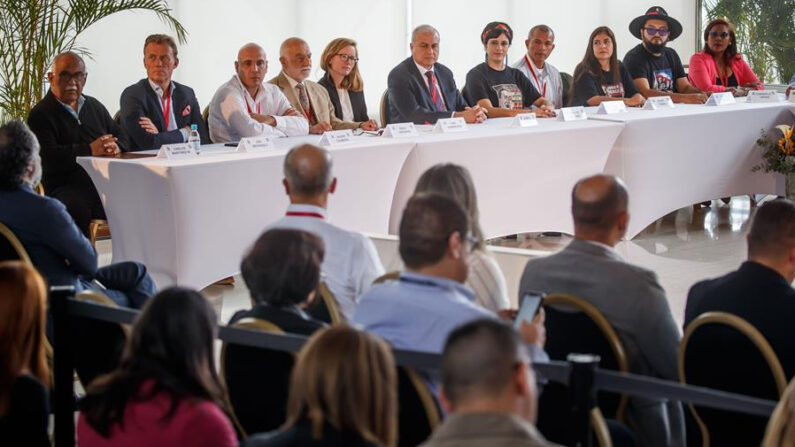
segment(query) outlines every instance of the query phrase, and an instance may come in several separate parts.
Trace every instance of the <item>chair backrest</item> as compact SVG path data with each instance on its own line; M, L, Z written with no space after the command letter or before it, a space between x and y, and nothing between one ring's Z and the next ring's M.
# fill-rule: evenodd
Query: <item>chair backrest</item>
M42 196L46 195L45 194L45 189L42 183L40 182L35 186L34 190L36 193Z
M679 348L679 374L681 382L765 399L778 400L786 388L786 376L775 352L761 333L747 321L735 315L723 312L706 312L695 319L687 326ZM700 428L704 446L741 445L759 445L763 437L768 418L689 405Z
M398 366L398 391L399 407L398 416L398 447L416 446L424 442L439 425L441 418L441 412L428 385L415 371L410 368Z
M600 368L626 372L629 368L625 350L617 334L604 316L593 305L582 299L571 295L551 294L545 298L543 305L546 313L545 326L547 334L545 349L552 360L565 360L570 353L585 353L598 355L600 359ZM563 421L569 420L571 411L569 389L565 385L557 383L548 383L545 387L539 401L538 427L547 438L555 442L566 443L571 432ZM599 392L597 396L598 407L607 418L623 420L628 399L626 395L613 393Z
M87 388L96 377L111 372L118 366L125 342L129 334L129 326L125 325L75 316L71 323L71 333L73 345L75 349L75 369L83 387ZM100 292L92 290L84 290L76 294L76 300L112 307L118 307L116 303Z
M566 107L574 99L570 96L572 92L571 87L573 83L573 79L572 75L566 72L560 72L561 77L562 95L563 106Z
M328 287L325 282L321 281L318 287L315 298L305 311L314 318L332 325L340 324L345 322L345 318L340 311L336 298Z
M389 110L388 97L388 88L381 95L379 111L382 126L386 126L389 122L389 118L388 114Z
M223 342L221 354L221 377L227 388L230 403L238 423L244 435L270 431L278 428L286 421L286 408L290 376L296 357L291 353ZM282 329L271 322L255 318L244 318L231 326L238 328L256 330L279 334L283 333Z
M401 271L390 271L380 276L373 281L373 285L389 281L391 281L398 280L400 276Z
M4 224L0 223L0 261L13 260L21 261L28 265L32 266L31 260L27 252L21 243L12 231Z
M113 116L113 120L117 125L121 125L121 111L119 110L115 112L115 113Z
M209 105L207 105L203 110L201 115L202 121L203 119L203 124L208 133L208 139L209 137ZM208 142L213 143L211 139L210 141Z

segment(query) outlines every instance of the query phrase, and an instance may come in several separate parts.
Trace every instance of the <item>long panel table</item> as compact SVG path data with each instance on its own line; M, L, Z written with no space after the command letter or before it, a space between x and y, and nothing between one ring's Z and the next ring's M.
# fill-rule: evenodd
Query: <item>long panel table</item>
M792 123L791 103L746 103L741 97L736 104L721 106L709 106L678 104L674 109L651 110L629 109L627 113L608 115L598 115L595 108L588 108L589 119L623 123L627 125L618 138L605 167L605 172L620 176L626 183L630 199L630 220L627 237L632 238L653 222L671 211L699 202L717 198L755 193L776 194L776 176L759 172L751 172L751 168L760 162L762 151L754 147L762 131L770 131L775 125Z

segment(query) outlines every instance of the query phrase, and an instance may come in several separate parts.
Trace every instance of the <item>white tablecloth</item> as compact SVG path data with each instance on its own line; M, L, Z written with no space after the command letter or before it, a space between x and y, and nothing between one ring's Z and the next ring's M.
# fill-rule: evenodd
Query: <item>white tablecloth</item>
M773 174L752 173L750 168L761 161L761 150L753 148L762 130L769 131L777 124L791 124L790 103L765 103L749 104L740 99L737 104L715 107L679 104L673 109L650 111L630 108L627 113L608 115L596 115L596 108L588 108L589 119L626 123L608 159L605 172L620 176L627 184L630 200L630 222L626 237L633 238L648 225L671 211L699 202L722 197L755 193L764 194L776 194L776 178Z
M253 154L233 153L222 145L205 146L198 159L169 160L152 158L120 159L82 157L77 159L90 175L98 190L107 214L113 240L113 262L134 260L145 263L159 288L176 284L202 288L220 279L237 273L243 253L254 242L265 226L283 216L288 202L282 183L283 158L288 148L303 142L318 143L319 137L279 139L276 150ZM401 167L414 145L412 141L358 137L355 145L331 149L339 187L329 200L329 220L343 227L360 231L387 233L391 200Z

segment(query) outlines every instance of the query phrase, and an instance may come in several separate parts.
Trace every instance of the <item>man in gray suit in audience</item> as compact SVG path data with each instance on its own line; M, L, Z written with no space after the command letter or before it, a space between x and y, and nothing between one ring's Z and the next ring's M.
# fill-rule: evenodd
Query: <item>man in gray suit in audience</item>
M572 210L575 232L573 241L558 253L528 261L520 282L520 297L529 291L537 291L575 295L594 305L606 318L618 334L626 350L631 373L678 381L677 350L681 335L672 316L665 293L654 272L626 262L614 248L625 234L629 220L627 191L621 180L613 176L597 175L580 180L572 190ZM685 445L683 413L679 402L631 398L626 421L636 433L641 445L649 446Z

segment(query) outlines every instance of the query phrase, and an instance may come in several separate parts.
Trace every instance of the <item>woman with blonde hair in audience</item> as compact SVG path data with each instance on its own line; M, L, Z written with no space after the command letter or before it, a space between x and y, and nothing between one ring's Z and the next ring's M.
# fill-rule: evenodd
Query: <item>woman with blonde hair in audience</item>
M79 447L148 446L234 447L238 445L237 437L227 415L231 414L226 403L225 392L215 370L214 340L217 331L216 316L211 304L197 291L174 287L162 291L149 300L135 322L124 351L120 365L114 372L98 378L92 383L80 405L81 414L78 421L77 434Z
M278 431L256 435L244 443L245 447L310 446L392 447L396 445L397 431L397 390L396 367L390 349L386 343L375 336L345 325L323 328L312 336L298 355L292 374L287 411L287 423Z
M792 380L782 396L769 421L761 447L787 447L795 445L795 380Z
M466 168L453 164L437 164L424 172L418 181L415 190L415 194L420 192L437 193L457 201L468 213L471 224L470 233L474 240L474 246L467 261L469 269L466 285L475 292L477 304L494 312L510 308L505 277L494 259L487 251L482 230L479 223L479 213L476 193L470 173Z
M378 130L378 124L368 117L367 109L363 91L363 81L358 68L358 52L356 40L346 38L337 38L328 43L321 56L320 65L326 74L317 82L325 87L334 106L334 111L337 118L344 121L362 122L361 128L365 130Z
M46 339L45 333L47 292L44 280L33 267L18 261L0 262L0 444L14 446L49 446L48 429L49 402L47 389L50 383L50 372L45 353Z

